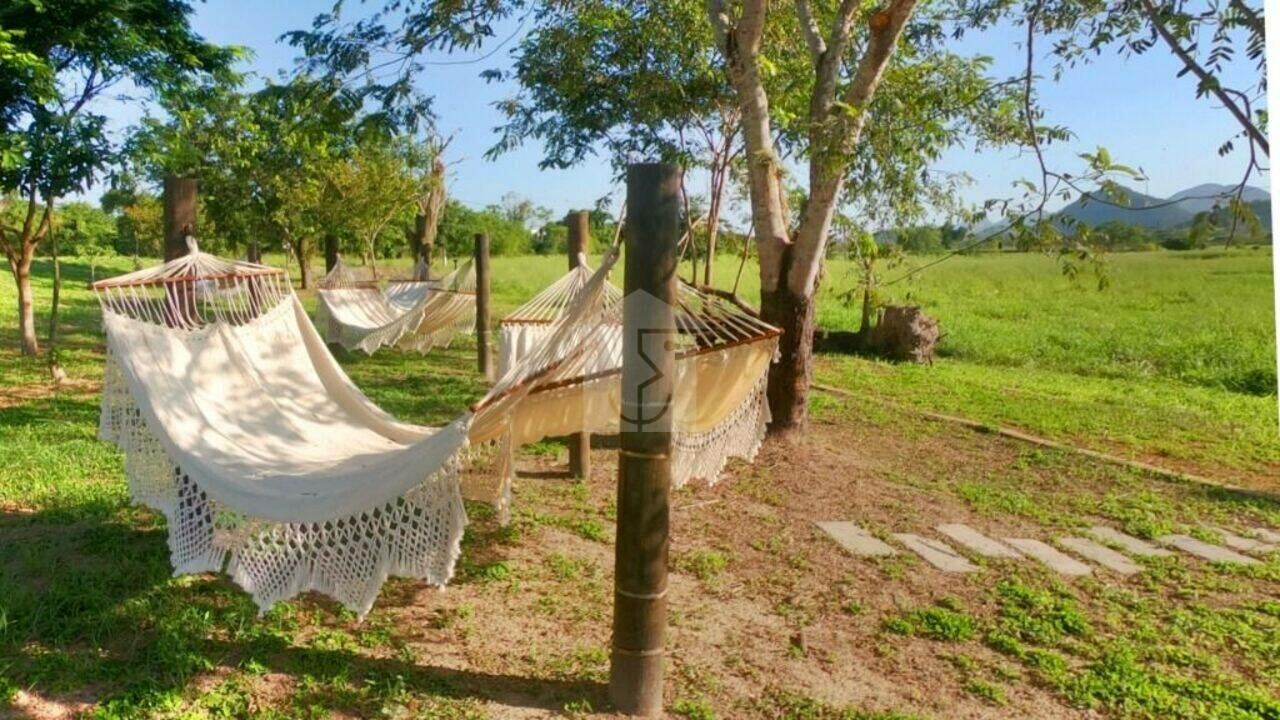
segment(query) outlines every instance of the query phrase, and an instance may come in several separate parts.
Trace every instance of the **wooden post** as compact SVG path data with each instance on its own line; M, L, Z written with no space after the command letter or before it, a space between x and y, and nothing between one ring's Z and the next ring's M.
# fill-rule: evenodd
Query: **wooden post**
M185 239L189 235L195 236L198 184L195 178L186 177L166 176L164 180L163 201L164 259L169 261L187 254L188 250Z
M188 177L166 176L163 185L163 230L164 234L163 251L166 262L185 256L189 251L186 241L186 236L195 236L198 184L196 179ZM172 326L188 326L197 323L194 290L188 282L166 284L167 307L166 319Z
M678 264L677 242L680 235L681 168L670 164L638 164L627 168L627 218L624 293L623 361L621 390L619 478L617 496L617 533L615 553L615 596L610 684L610 695L618 710L629 715L656 716L662 711L671 471L672 425L675 360L674 354L676 283Z
M589 211L571 211L565 220L568 226L568 242L567 249L569 270L573 270L581 264L588 251L590 235L589 224ZM572 435L568 438L570 475L585 479L591 476L591 459L590 455L591 441L591 433L584 432Z
M570 211L565 221L568 228L568 242L567 249L569 270L574 269L579 266L579 255L585 256L589 251L590 237L589 212L585 210Z
M337 263L339 251L338 244L338 237L333 233L326 233L324 237L324 246L326 273L332 272Z
M474 239L474 264L476 275L476 308L475 331L477 346L478 369L487 381L492 381L492 364L490 354L490 311L489 307L490 295L489 241L487 234L477 233Z

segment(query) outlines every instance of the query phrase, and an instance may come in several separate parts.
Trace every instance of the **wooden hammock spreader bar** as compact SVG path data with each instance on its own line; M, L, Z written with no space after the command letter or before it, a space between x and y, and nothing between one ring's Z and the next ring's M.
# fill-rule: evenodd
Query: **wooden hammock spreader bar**
M94 290L113 288L156 286L171 284L260 277L279 275L283 275L285 271L275 268L259 270L248 270L202 275L186 275L167 277L150 278L127 281L115 281L108 279L95 282L90 287Z
M553 325L560 321L559 316L546 319L528 318L516 318L504 319L500 321L501 325ZM621 326L621 319L612 324Z
M477 413L503 400L518 391L557 370L576 356L571 354L548 365L537 372L506 388L501 392L475 403L471 407L472 413Z
M773 329L757 337L745 338L718 345L701 347L676 353L677 361L731 349L741 346L769 340L782 334L782 329ZM566 378L537 387L529 391L530 395L542 393L586 383L621 373L621 367L601 371L578 377ZM472 405L472 411L477 412L509 396L514 392L543 377L561 366L572 358L566 357L483 402Z

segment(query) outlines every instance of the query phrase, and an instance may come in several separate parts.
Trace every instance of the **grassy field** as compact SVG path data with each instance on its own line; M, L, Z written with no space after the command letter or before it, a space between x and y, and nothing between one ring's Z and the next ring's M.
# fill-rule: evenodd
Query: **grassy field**
M917 532L944 517L1024 538L1071 532L1101 521L1145 537L1177 530L1215 538L1203 524L1280 527L1280 472L1269 254L1247 252L1123 255L1112 258L1112 287L1104 292L1072 286L1047 257L1006 255L955 258L900 290L941 319L946 335L941 360L927 368L830 355L820 359L819 381L853 391L854 398L814 395L815 426L798 448L772 446L716 488L691 488L676 495L671 668L667 697L672 713L685 718L854 718L959 717L1280 718L1280 553L1249 569L1179 558L1148 563L1141 577L1067 581L1023 565L992 563L971 578L944 577L901 558L873 564L851 559L812 528L816 519L853 519L878 532ZM163 519L129 504L119 453L95 439L103 342L84 264L66 263L63 358L71 383L56 393L46 383L43 361L17 356L12 284L0 281L0 552L0 717L58 717L81 711L97 717L579 717L605 706L612 525L612 455L599 450L590 483L527 479L519 485L514 525L500 529L486 508L473 506L458 578L447 593L393 580L364 624L320 598L282 604L261 620L248 598L220 577L170 577ZM444 421L484 392L468 343L423 358L394 351L338 358L373 400L411 422ZM1154 461L1260 489L1249 494L1157 479L1122 468L921 419L914 409L945 411ZM505 313L564 270L563 258L498 258L494 263L495 309ZM833 262L824 281L822 325L848 328L857 313L831 300L849 282L847 265ZM564 452L550 443L522 455L524 469L556 467ZM48 265L37 265L38 308L48 307ZM718 275L731 278L736 266L726 257ZM755 293L751 268L742 294Z

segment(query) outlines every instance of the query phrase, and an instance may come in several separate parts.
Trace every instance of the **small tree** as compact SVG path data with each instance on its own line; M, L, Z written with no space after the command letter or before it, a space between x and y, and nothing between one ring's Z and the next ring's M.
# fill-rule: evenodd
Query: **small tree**
M421 186L420 181L408 165L410 141L406 139L388 139L374 134L364 138L348 156L330 163L325 172L327 183L326 194L317 210L327 229L356 238L364 255L371 259L377 257L377 239L392 222L415 207Z
M116 250L138 257L160 257L163 251L163 207L159 198L149 193L136 193L130 203L120 208L120 214L117 221L119 244Z
M553 3L539 13L538 27L527 35L513 52L514 69L508 74L519 82L519 94L497 104L507 120L490 155L509 150L529 139L541 140L545 152L540 166L562 168L579 163L603 147L617 169L640 158L673 160L707 170L705 225L702 283L711 284L723 204L733 164L741 155L740 114L707 25L701 0L675 0L658 3L636 3L623 0L591 0L564 4Z
M31 285L31 266L36 250L49 232L54 202L66 194L85 189L112 159L115 149L106 131L106 118L92 111L97 98L126 77L145 92L178 87L199 73L220 71L228 66L235 53L204 42L188 25L189 6L177 0L62 0L52 3L35 0L11 0L0 7L0 139L0 189L6 205L20 204L20 222L0 227L0 243L18 288L20 333L24 355L38 352Z
M114 247L118 237L118 230L114 219L110 215L98 208L83 202L74 202L59 206L55 211L55 223L61 234L63 252L84 258L90 263L90 281L96 281L96 268L101 259L115 255Z
M236 82L228 80L203 86L190 93L165 95L164 105L170 117L167 121L145 120L130 139L131 156L154 184L167 174L191 175L201 178L204 203L215 225L232 238L241 235L257 246L260 236L276 239L284 250L299 260L304 288L311 286L310 260L316 238L329 227L336 210L325 205L331 198L326 175L336 162L350 156L362 136L380 129L361 121L359 99L332 82L299 76L284 84L271 84L252 94L241 93Z

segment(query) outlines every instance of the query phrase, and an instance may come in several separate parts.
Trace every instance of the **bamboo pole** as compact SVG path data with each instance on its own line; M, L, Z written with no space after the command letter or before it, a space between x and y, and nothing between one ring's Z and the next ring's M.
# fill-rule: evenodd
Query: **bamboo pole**
M611 662L610 695L618 710L629 715L656 716L662 712L671 477L672 419L675 361L673 345L680 222L681 169L672 164L638 164L627 168L627 213L622 388L620 423L621 435L617 500L617 536L615 552L615 597Z
M568 239L567 248L569 270L575 269L585 262L585 257L589 250L589 212L584 210L570 212L566 219L568 227ZM591 471L591 433L581 432L570 436L568 440L569 452L569 469L572 476L585 479L590 477Z
M492 366L490 350L490 284L489 239L486 233L476 233L474 240L474 264L476 276L476 307L475 330L477 345L478 370L487 381L492 381Z

